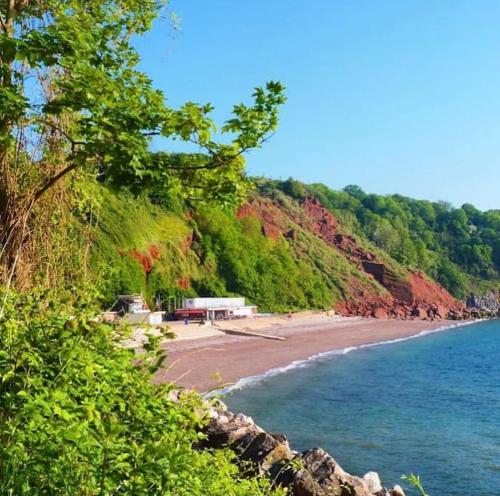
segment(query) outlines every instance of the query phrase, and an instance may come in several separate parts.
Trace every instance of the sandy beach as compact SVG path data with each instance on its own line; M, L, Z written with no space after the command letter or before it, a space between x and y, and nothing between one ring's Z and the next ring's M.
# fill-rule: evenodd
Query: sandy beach
M357 317L332 317L325 314L308 313L289 319L285 316L237 321L228 321L216 325L220 328L234 329L239 332L258 332L261 337L226 334L217 328L191 325L182 327L178 322L171 329L179 336L176 340L165 342L163 346L168 350L168 368L157 373L156 382L173 381L182 386L204 392L230 385L245 377L262 374L271 369L288 365L293 361L306 359L319 353L412 336L421 332L455 324L453 321L412 321L365 319ZM261 336L275 337L279 339L267 339Z

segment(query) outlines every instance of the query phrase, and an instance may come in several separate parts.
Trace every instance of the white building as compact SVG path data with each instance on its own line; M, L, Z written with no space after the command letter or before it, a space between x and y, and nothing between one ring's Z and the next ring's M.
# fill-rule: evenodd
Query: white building
M257 307L253 305L245 305L245 298L239 297L200 297L196 298L187 298L183 300L183 306L175 312L178 319L199 320L212 320L238 318L250 317L256 313Z

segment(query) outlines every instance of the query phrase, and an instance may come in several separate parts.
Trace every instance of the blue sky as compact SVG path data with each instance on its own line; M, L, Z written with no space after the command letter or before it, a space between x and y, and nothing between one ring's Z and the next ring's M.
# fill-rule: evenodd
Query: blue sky
M500 208L500 2L496 0L314 0L307 1L286 0L173 0L170 7L180 19L180 29L175 33L168 22L157 22L153 30L135 43L143 58L141 66L165 93L170 105L177 106L188 100L216 105L215 117L221 122L227 117L234 103L249 100L252 88L274 78L286 84L288 101L282 112L279 130L270 142L247 157L249 173L277 178L295 177L306 182L322 182L338 190L348 184L357 184L369 192L402 194L418 198L449 201L456 205L470 202L483 209Z

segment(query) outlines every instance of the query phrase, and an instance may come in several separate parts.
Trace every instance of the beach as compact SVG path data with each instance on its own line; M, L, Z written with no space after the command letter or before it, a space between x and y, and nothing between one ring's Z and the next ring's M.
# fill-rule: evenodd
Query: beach
M181 386L203 392L227 387L244 378L263 374L272 369L285 367L296 361L305 360L318 354L327 352L411 337L420 333L456 324L456 322L443 320L435 321L372 319L332 316L325 313L308 312L291 318L284 316L220 322L215 327L173 324L171 328L178 338L162 345L168 352L167 367L156 374L155 382L174 382ZM257 333L261 336L225 334L223 328L243 333Z

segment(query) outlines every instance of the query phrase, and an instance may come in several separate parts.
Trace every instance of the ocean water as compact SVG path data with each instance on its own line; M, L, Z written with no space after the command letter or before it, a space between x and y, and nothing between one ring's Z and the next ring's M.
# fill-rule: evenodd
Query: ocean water
M400 474L419 473L429 496L500 496L500 320L477 323L430 334L414 339L351 350L343 354L324 355L289 368L283 372L244 382L242 388L230 391L224 399L233 411L242 411L267 430L286 434L295 450L323 447L350 473L360 475L372 470L378 471L386 487L398 483L407 488L400 480Z

